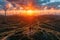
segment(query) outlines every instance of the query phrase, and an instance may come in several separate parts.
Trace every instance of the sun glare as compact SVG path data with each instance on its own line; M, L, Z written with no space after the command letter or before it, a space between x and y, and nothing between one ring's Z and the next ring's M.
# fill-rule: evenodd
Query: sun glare
M28 10L26 11L27 15L32 16L34 13L34 11L32 10Z

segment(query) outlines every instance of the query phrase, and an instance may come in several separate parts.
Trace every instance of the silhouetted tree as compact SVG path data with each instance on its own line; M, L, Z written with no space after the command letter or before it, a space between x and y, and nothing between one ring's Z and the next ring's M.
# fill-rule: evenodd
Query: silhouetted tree
M10 8L9 4L6 4L3 8L5 12L5 17L4 21L6 21L3 23L6 23L7 19L6 17L7 15L7 10Z

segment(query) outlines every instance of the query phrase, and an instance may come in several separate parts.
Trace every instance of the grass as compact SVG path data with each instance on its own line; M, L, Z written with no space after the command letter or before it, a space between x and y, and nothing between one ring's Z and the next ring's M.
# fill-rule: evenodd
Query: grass
M18 15L8 16L6 17L6 21L4 21L4 19L5 17L4 16L0 15L0 40L60 40L60 16L59 15L41 15L37 17L37 16L34 16L34 19L31 20L31 23L30 20L27 20L29 17L28 18L27 17L19 16ZM30 33L28 33L28 32L33 31L35 33L31 35ZM28 34L25 34L25 31L27 31ZM6 22L6 23L3 23ZM27 30L28 30L28 31ZM33 30L34 30L34 31Z

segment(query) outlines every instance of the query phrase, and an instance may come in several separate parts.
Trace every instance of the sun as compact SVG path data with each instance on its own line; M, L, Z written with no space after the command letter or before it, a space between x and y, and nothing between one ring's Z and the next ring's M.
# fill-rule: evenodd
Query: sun
M34 13L34 11L32 10L28 10L26 11L27 15L32 16Z

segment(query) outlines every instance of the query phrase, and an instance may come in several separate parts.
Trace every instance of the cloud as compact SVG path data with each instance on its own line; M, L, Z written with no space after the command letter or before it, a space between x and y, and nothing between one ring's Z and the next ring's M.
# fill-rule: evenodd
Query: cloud
M6 0L12 3L19 4L23 4L24 0Z
M10 2L6 0L0 0L0 9L7 8L5 6L7 5L12 6Z
M0 5L5 5L6 3L7 2L3 1L0 0Z

